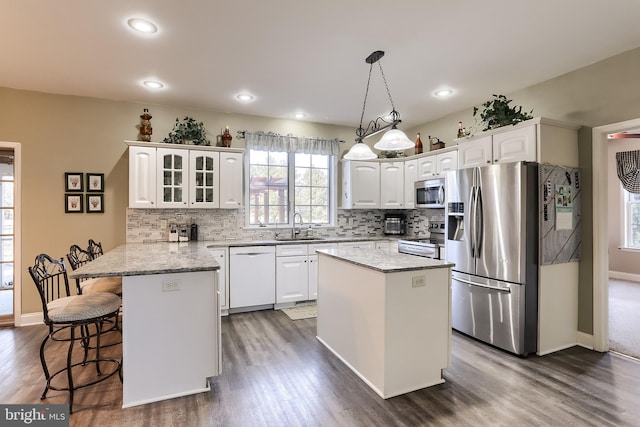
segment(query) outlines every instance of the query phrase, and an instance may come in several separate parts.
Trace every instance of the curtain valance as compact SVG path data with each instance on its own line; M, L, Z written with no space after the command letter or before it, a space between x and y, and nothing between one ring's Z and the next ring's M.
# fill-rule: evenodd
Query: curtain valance
M631 193L640 194L640 150L635 150L637 151L616 152L617 174L622 184L624 189Z
M270 132L251 132L245 131L244 134L246 142L246 149L265 151L282 151L295 153L314 154L331 155L338 156L340 153L339 140L335 139L328 139L304 137L290 135L282 135Z

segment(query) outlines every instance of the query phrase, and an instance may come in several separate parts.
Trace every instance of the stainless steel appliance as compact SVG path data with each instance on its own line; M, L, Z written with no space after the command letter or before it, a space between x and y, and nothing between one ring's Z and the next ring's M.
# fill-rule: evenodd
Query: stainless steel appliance
M455 263L452 274L452 325L454 329L501 348L520 355L537 352L537 262L538 246L537 183L538 164L517 162L447 172L446 180L447 206L445 210L446 222L446 261Z
M436 178L434 179L416 181L414 184L415 192L415 201L416 207L423 208L445 208L445 178Z
M408 254L438 259L442 259L442 255L444 254L444 237L445 225L444 221L431 221L429 225L430 237L428 238L411 238L398 240L398 252Z
M404 214L395 214L391 213L389 214L385 214L384 221L384 235L404 235L406 232L406 219Z

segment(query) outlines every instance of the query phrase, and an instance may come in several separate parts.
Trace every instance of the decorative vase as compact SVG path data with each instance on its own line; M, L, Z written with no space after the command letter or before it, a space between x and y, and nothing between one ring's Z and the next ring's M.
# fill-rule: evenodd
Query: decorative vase
M232 136L230 133L229 128L230 127L226 126L221 136L222 145L225 147L229 147L231 146Z
M143 113L140 117L141 119L139 141L151 142L152 129L150 121L152 117L148 112L148 109L143 109Z

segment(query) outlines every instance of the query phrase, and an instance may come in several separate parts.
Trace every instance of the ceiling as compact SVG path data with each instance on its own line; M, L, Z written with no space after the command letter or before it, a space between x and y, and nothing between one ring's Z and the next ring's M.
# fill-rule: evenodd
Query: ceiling
M363 0L215 0L138 0L134 1L40 0L3 1L0 17L0 86L5 87L140 103L152 109L154 104L291 119L298 112L303 112L307 121L356 127L360 119L369 69L364 59L376 49L387 52L381 62L395 106L407 128L479 104L497 94L507 94L640 46L640 0L589 1L579 0L457 0L443 1L425 0L382 2ZM392 110L378 69L375 63L364 121ZM159 30L150 36L132 32L127 25L128 18L144 18L154 22ZM160 80L166 87L154 91L140 85L143 80ZM439 88L451 88L455 93L444 100L432 95ZM253 102L241 103L234 97L242 91L255 95Z

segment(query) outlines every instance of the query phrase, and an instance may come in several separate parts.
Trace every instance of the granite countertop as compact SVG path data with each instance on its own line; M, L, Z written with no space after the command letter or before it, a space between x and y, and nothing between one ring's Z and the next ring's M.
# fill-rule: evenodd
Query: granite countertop
M81 267L68 273L70 278L82 278L116 276L129 276L189 272L218 270L220 266L207 248L209 242L160 242L156 243L130 243L121 245L109 251L102 256Z
M374 241L394 241L398 240L398 237L378 236L380 237L372 236L370 237L332 237L308 238L302 237L291 240L268 239L262 240L231 240L209 241L202 242L211 248L218 247L233 247L256 246L288 245L295 244L315 244L330 243L351 242Z
M450 263L440 260L417 256L399 253L392 253L385 251L374 251L362 249L340 250L342 249L323 249L316 252L357 265L381 272L386 273L427 269L444 268L450 268L454 266L454 263Z

